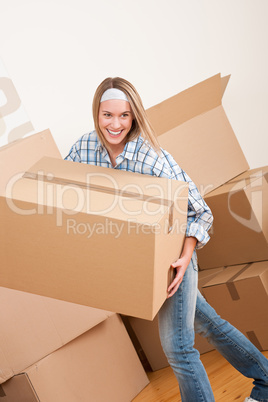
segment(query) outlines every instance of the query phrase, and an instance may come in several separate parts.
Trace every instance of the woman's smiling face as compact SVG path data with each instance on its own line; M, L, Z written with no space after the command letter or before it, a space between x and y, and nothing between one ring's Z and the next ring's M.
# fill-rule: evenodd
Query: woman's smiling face
M99 125L100 129L106 140L109 143L112 153L119 155L123 151L126 141L126 137L131 129L132 125L133 117L131 109L129 102L122 100L108 100L100 103L99 116Z

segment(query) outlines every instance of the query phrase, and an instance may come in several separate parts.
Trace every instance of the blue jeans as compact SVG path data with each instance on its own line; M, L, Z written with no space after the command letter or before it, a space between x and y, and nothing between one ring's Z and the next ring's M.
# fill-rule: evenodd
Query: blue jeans
M197 289L198 275L196 253L194 252L192 259L187 269L182 282L177 292L170 298L165 301L159 312L159 330L162 347L179 383L182 402L211 402L215 401L211 387L199 353L194 347L195 331L203 336L241 373L245 376L254 379L254 386L250 396L258 401L268 402L268 361L262 354L247 338L228 322L222 319L206 301Z

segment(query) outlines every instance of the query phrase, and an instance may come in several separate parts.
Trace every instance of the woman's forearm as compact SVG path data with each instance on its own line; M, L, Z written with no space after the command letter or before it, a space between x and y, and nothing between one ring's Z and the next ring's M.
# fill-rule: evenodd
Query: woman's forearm
M194 237L186 237L184 243L182 252L180 258L185 258L190 261L194 250L197 242L197 239Z

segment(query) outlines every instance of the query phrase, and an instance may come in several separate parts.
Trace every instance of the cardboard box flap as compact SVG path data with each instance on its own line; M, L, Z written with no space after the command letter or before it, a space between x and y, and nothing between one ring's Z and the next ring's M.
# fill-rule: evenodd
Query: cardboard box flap
M208 282L206 283L205 287L213 286L226 283L228 286L228 283L235 282L255 277L261 277L264 273L264 281L268 289L268 261L261 261L252 263L236 265L227 267Z
M230 180L221 186L207 194L205 198L208 199L211 197L217 196L225 193L236 192L240 191L245 190L248 185L253 185L255 190L263 184L258 180L263 178L268 183L268 166L259 168L249 170L234 178Z
M171 180L162 178L152 177L148 175L140 175L130 172L121 171L107 168L102 168L95 166L75 163L48 157L44 157L33 166L24 174L24 178L43 181L52 184L52 183L70 186L78 186L90 191L92 197L95 192L99 192L118 197L118 196L128 198L134 200L133 208L137 209L136 202L151 204L156 204L155 207L146 207L146 212L144 213L144 208L140 208L137 217L133 211L128 211L141 223L153 224L159 221L163 213L169 213L169 228L171 229L173 222L173 216L174 204L178 207L179 200L177 199L178 191L183 198L187 197L188 191L188 183ZM132 205L128 200L128 209ZM157 209L160 213L157 218L156 214ZM118 217L118 208L115 207ZM147 213L149 209L153 214ZM187 190L182 193L182 189ZM100 203L96 193L96 197Z
M209 281L215 276L217 275L225 269L225 267L217 267L219 268L214 268L201 271L199 271L198 276L198 281L199 286L201 282L201 289L203 285Z
M246 268L242 270L236 278L234 278L234 281L246 279L254 277L261 277L264 273L264 279L266 273L266 284L268 287L268 261L259 261L261 262L256 262L249 264L246 265Z
M230 79L231 75L227 75L229 76L221 77L221 82L222 96L223 98L224 93Z
M1 147L0 148L0 159L1 161L5 152L10 152L10 156L19 156L20 151L24 151L22 156L25 156L26 147L28 147L28 150L31 154L31 146L33 142L41 140L42 144L42 150L41 154L45 155L49 155L51 152L51 156L57 157L62 158L60 153L49 129L47 129L37 133L33 134L23 138L18 139L7 144ZM52 147L54 148L52 151Z
M185 122L218 106L221 105L222 93L223 95L221 76L218 74L198 84L193 86L186 90L146 110L149 119L153 125L156 135L160 136L164 133Z
M226 268L222 267L218 267L220 268L216 268L200 271L199 270L198 277L198 287L202 295L203 295L203 286L207 284L210 281L217 275Z
M249 166L224 110L222 103L222 96L228 82L229 77L222 77L218 74L148 109L147 114L158 138L160 146L171 154L180 167L190 176L203 195L211 191L247 170Z
M258 178L263 177L268 181L268 166L262 166L264 167L254 168L256 169L251 169L234 178L229 181L231 183L235 183L244 179L254 180Z
M218 106L213 109L206 112L162 134L159 140L162 147L171 153L175 160L188 174L199 188L202 194L206 193L221 185L248 168L248 165L243 154L222 106Z
M169 224L167 229L170 230L173 220L173 202L169 205L165 205L158 199L159 202L152 202L148 197L148 200L139 199L135 197L125 197L118 202L118 194L106 192L104 197L99 196L100 192L93 190L72 185L64 186L63 184L47 182L42 182L42 188L36 180L22 178L15 183L12 187L12 192L6 194L6 203L12 211L21 215L33 215L37 213L45 216L47 210L51 214L56 213L57 226L62 225L62 220L57 220L64 215L67 215L75 217L77 213L88 215L97 215L101 214L103 219L108 217L118 223L123 220L126 222L134 222L138 225L143 225L150 226L153 231L155 226L163 219L168 219ZM20 204L19 208L17 205L18 201Z
M239 265L230 267L226 267L224 270L219 273L212 279L206 283L204 287L206 288L207 287L216 286L220 284L224 284L227 282L231 281L245 269L248 267L248 264L242 264L244 265Z
M209 193L205 195L205 199L208 200L213 197L215 197L224 194L229 194L233 192L235 193L243 191L241 192L243 192L247 185L247 183L245 179L241 179L241 180L234 181L230 181L217 188Z
M188 188L187 182L181 182L164 178L155 177L145 174L141 174L120 170L73 162L50 157L44 157L27 170L28 175L33 174L33 177L42 177L47 176L48 181L55 179L65 181L71 181L80 185L100 187L105 187L126 192L136 193L153 198L166 199L174 200L174 194L178 193L181 186Z
M42 174L38 174L27 172L23 176L23 178L31 179L36 180L40 180L44 182L57 184L67 186L78 186L93 191L125 197L129 198L138 199L138 200L151 202L160 205L164 205L169 207L173 207L173 201L163 198L151 196L137 192L123 190L121 189L108 186L103 186L98 184L94 184L88 183L81 181L77 181L70 179L60 178L56 177L50 178L46 175Z

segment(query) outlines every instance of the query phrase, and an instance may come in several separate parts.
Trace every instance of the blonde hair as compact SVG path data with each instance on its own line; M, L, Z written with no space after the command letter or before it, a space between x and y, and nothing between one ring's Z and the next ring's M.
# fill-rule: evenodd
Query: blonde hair
M133 121L131 129L126 138L127 142L135 139L141 134L144 140L148 141L155 151L160 152L160 147L151 124L148 119L140 97L138 93L132 84L123 78L118 77L110 78L105 79L98 87L94 95L92 109L95 128L100 140L105 147L109 149L109 143L105 140L104 136L101 131L99 125L99 117L100 101L103 94L107 89L112 88L117 88L125 93L129 101L132 110L133 116Z

